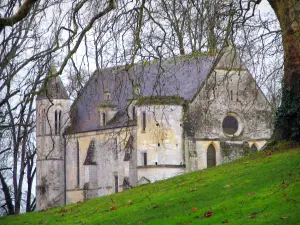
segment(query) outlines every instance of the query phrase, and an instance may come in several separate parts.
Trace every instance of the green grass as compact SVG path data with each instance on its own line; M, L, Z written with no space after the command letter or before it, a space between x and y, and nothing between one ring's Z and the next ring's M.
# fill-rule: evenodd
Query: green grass
M200 224L245 224L300 224L300 147L287 150L276 150L276 152L260 152L242 159L213 168L184 175L152 184L141 186L125 192L99 198L88 201L46 211L30 213L17 216L11 216L0 218L0 225L28 224L32 225L39 224L100 224ZM212 209L212 216L203 216Z

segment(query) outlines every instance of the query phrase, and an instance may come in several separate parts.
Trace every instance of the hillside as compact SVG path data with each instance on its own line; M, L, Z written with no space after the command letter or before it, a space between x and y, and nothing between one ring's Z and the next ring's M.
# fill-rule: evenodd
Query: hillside
M237 161L213 168L184 175L152 184L141 186L125 192L99 198L82 203L82 202L46 211L30 213L17 216L11 216L0 218L0 225L12 225L59 224L63 225L70 224L145 224L225 224L300 224L300 148L291 148L281 147L281 150L270 150L245 157Z

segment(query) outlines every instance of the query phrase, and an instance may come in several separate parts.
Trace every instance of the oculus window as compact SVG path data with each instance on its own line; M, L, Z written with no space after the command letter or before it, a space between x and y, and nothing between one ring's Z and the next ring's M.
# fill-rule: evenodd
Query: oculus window
M240 133L238 132L239 128L239 124L238 120L235 116L231 115L227 115L223 120L222 125L223 132L228 135L232 136L235 135L239 135L236 133Z

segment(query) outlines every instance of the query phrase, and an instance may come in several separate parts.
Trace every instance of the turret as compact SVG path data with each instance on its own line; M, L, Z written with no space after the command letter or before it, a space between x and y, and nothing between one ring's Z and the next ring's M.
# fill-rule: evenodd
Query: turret
M37 158L36 167L37 171L36 186L37 210L43 210L49 208L60 206L65 204L65 147L64 149L65 141L63 135L64 130L68 124L69 118L70 100L67 92L59 76L57 77L46 80L36 100L36 131L37 153ZM56 70L52 68L52 74Z

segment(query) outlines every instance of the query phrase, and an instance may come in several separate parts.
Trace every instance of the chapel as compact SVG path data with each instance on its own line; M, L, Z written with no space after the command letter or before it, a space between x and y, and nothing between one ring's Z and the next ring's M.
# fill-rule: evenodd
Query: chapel
M218 56L202 55L190 55L168 59L155 60L148 63L139 63L130 68L123 66L108 68L95 71L72 104L60 77L53 78L46 82L36 100L37 183L36 189L37 201L37 209L41 210L119 192L140 185L151 183L178 175L219 165L261 150L272 134L272 107L234 48L226 47Z

